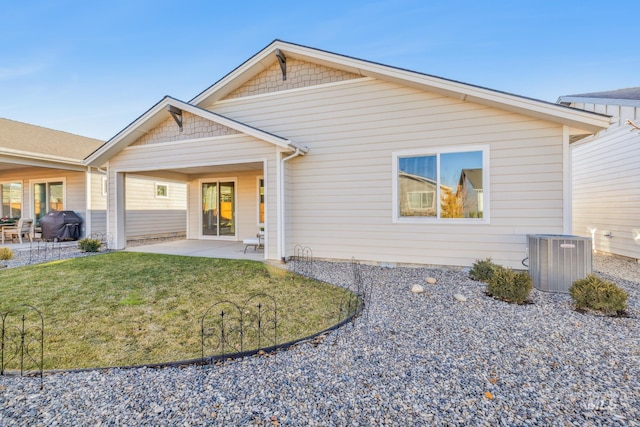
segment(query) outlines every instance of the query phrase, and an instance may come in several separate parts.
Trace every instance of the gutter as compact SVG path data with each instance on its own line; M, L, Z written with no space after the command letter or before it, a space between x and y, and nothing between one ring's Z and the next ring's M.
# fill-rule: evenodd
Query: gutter
M282 159L281 160L280 174L279 209L279 225L280 247L280 257L283 262L286 262L285 239L286 235L285 230L285 202L284 191L285 187L284 182L285 172L285 162L302 154L300 148L296 148L295 152L291 155Z

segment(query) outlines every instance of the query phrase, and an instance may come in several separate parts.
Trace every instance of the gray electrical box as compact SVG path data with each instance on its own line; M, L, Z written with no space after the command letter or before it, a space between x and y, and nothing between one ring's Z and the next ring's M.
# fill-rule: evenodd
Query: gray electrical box
M592 240L588 237L565 235L527 235L529 263L529 273L532 278L534 287L543 291L567 293L573 282L583 278L592 273Z

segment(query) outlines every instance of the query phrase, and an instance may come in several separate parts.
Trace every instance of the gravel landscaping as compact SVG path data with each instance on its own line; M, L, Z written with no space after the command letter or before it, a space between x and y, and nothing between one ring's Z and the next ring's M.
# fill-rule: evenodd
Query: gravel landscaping
M383 425L403 426L424 425L554 425L568 426L611 425L640 425L640 265L630 261L598 255L594 260L597 273L614 280L629 293L629 317L612 317L574 312L569 295L532 292L533 305L511 305L485 296L485 285L468 279L468 273L461 269L394 268L362 266L363 279L373 281L371 301L363 315L356 322L313 342L302 343L276 355L252 357L208 367L117 369L46 375L43 391L35 378L0 377L0 425L113 425L354 426ZM337 284L348 284L351 280L351 264L316 262L313 267L315 277ZM424 294L409 292L414 284L424 285ZM454 293L466 296L465 303L453 298ZM435 284L426 284L427 276L437 279Z

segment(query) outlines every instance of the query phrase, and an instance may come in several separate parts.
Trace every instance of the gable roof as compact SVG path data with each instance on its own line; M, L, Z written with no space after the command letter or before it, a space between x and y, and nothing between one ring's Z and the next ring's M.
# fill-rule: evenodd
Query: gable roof
M564 105L568 105L574 102L584 103L605 104L640 107L640 87L633 87L628 88L599 92L594 92L582 94L568 95L559 97L557 102Z
M371 77L421 89L430 92L437 93L463 100L519 113L593 133L608 127L610 122L610 116L572 108L566 106L525 97L404 69L342 55L279 40L275 40L270 44L217 82L192 99L189 103L206 108L226 96L245 82L277 61L276 53L277 49L287 57L327 66L366 77Z
M132 143L168 118L167 108L172 107L185 111L259 139L291 151L297 150L303 154L307 152L307 148L288 139L265 131L185 102L169 96L166 96L135 120L123 130L92 153L86 158L85 163L91 166L101 166L113 155Z
M59 164L80 165L85 158L104 143L103 141L21 122L0 118L0 162L26 166L35 165L51 166L51 162Z

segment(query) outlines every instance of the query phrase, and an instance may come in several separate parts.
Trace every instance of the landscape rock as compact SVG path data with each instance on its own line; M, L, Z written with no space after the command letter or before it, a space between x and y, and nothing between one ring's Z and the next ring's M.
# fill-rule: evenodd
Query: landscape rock
M454 299L455 299L460 302L466 302L467 300L467 299L464 295L457 293L455 294L454 295Z
M424 292L424 288L423 286L418 284L414 284L411 289L411 292L417 294L423 293Z
M427 284L432 284L430 285L436 284L437 281L436 278L432 277L427 277L425 280Z

